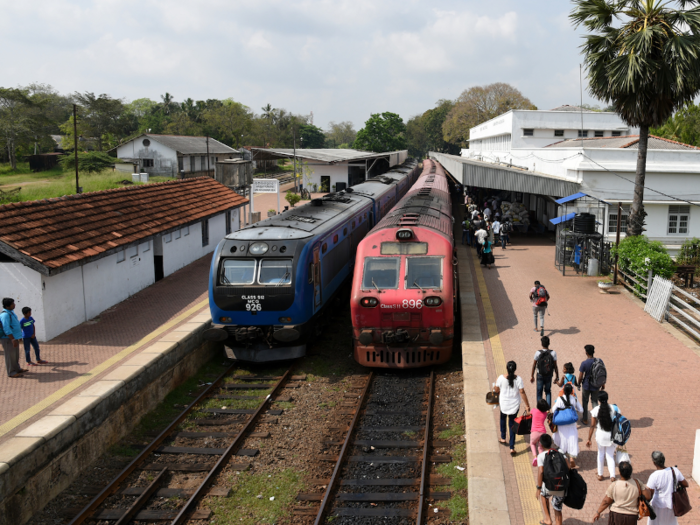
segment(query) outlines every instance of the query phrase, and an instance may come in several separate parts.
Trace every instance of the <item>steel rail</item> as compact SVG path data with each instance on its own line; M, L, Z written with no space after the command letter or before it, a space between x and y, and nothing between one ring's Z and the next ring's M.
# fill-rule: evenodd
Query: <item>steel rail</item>
M432 415L434 391L434 371L431 371L429 380L430 384L429 389L428 405L426 415L426 419L422 465L420 485L419 503L416 524L422 525L425 511L424 509L427 490L428 470Z
M344 459L346 455L357 423L360 417L362 407L366 399L372 380L374 376L374 372L370 372L366 384L360 397L356 412L352 420L344 442L338 456L337 461L320 505L318 513L313 525L320 525L324 518L328 506L331 500L331 493L338 480Z
M128 465L96 496L89 503L68 525L78 525L82 523L91 516L104 501L117 490L119 486L151 453L157 449L160 445L182 422L193 410L193 409L205 399L214 393L224 379L238 366L234 363L223 373L204 391L182 411L174 421L165 429Z
M197 504L215 478L226 464L236 449L244 440L248 431L253 427L260 415L267 407L271 399L287 380L291 373L289 368L275 385L272 391L265 399L250 418L231 444L225 451L197 489L180 511L176 517L171 523L171 525L179 525L188 521L188 516L194 511Z

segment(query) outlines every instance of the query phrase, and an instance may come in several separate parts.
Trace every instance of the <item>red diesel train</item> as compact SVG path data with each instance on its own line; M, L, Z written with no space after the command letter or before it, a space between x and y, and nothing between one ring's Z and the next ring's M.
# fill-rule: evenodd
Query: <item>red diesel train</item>
M410 368L443 363L450 359L454 335L457 277L453 232L453 220L449 185L443 166L432 160L425 160L422 173L412 188L358 245L353 280L351 302L354 356L357 362L367 367Z

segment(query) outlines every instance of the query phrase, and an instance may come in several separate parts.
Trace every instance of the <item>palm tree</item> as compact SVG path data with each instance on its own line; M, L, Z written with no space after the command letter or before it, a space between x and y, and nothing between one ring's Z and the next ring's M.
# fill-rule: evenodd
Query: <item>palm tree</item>
M588 71L589 91L594 97L613 106L615 110L628 125L640 127L634 196L628 221L628 235L642 235L645 213L643 203L649 128L661 126L678 109L695 98L700 90L700 9L698 0L574 0L574 8L569 17L576 27L583 26L592 33L584 36L585 42L582 46L585 65ZM676 4L680 9L670 9L670 4Z

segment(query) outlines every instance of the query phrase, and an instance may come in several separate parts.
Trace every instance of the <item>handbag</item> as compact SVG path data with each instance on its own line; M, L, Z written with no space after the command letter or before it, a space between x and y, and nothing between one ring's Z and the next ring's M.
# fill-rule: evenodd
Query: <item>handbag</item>
M574 424L578 421L578 414L575 408L570 406L563 409L559 409L555 410L553 417L553 423L559 426Z
M673 478L673 487L672 500L674 515L678 517L685 515L692 509L687 492L685 487L680 484L676 479L674 467L671 467Z
M557 425L553 423L553 415L554 414L550 413L547 416L547 422L551 432L555 434L558 430L558 426Z
M526 435L531 433L532 421L532 414L528 414L520 417L516 417L513 425L511 428L511 434L520 435Z
M638 502L638 521L645 517L649 517L653 520L656 519L656 515L653 509L642 493L639 481L635 479L638 489L639 493Z
M621 462L625 461L630 462L630 457L628 453L626 451L622 450L617 450L616 455L616 463L618 466Z
M499 393L496 393L492 391L491 391L486 394L486 403L489 405L498 405L499 403Z

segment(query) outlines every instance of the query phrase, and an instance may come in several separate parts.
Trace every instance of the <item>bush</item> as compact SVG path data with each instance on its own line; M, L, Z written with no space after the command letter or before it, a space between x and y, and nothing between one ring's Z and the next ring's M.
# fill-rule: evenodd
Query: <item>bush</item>
M301 197L297 194L290 191L288 191L285 196L285 200L289 203L291 207L294 207L296 203L298 203L301 199Z
M86 152L78 154L78 164L79 172L88 173L98 173L113 166L117 160L102 152ZM75 170L75 158L74 154L69 154L61 157L59 163L64 170Z
M651 241L645 236L629 236L620 242L619 247L612 246L612 252L614 256L617 252L618 258L618 263L621 270L627 273L646 275L651 269L654 275L659 275L666 278L671 278L675 271L675 263L668 254L666 248L658 241Z
M682 265L691 265L700 266L700 239L694 238L685 241L682 246L676 259L677 264Z

